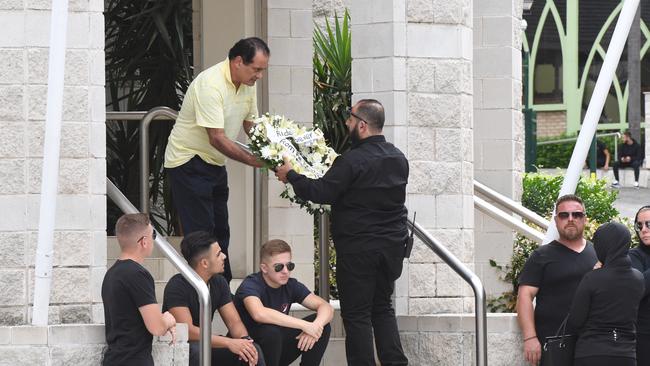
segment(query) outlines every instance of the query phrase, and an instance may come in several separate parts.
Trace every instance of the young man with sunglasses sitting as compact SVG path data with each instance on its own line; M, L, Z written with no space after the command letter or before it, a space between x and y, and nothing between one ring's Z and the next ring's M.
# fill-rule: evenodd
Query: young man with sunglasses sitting
M523 338L524 358L532 365L537 365L541 357L541 349L546 337L554 335L569 312L577 288L584 275L593 269L597 262L597 257L593 244L584 239L583 235L586 219L584 204L578 196L570 194L560 197L556 202L554 219L560 238L538 248L528 258L520 275L517 306L517 315ZM536 307L532 304L536 298Z
M291 260L291 248L284 240L271 240L262 245L260 253L260 271L248 276L239 287L235 296L235 305L252 338L261 346L267 366L288 365L302 355L301 366L319 366L326 348L330 334L330 322L333 316L333 309L330 304L314 294L304 285L291 277L291 272L296 266ZM291 316L289 312L293 303L298 303L316 312L302 319Z

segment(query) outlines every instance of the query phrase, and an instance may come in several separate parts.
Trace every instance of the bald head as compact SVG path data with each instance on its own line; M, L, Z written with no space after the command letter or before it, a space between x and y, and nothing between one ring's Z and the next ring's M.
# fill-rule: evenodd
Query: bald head
M383 105L378 101L374 99L362 99L357 102L356 107L356 113L368 124L369 128L374 132L378 133L382 132L385 120L385 114Z

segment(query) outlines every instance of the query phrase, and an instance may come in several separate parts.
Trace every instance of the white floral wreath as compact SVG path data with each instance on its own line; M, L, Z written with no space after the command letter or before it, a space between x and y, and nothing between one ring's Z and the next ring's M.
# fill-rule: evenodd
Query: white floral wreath
M299 125L281 115L272 115L268 113L254 120L255 123L251 131L251 141L249 145L254 155L264 162L265 166L270 169L280 166L283 162L283 157L287 157L296 172L312 179L318 179L324 175L338 155L334 150L327 145L322 131L317 128L308 128ZM291 184L285 184L285 190L279 195L303 207L311 214L329 212L329 205L323 205L303 200L296 196Z

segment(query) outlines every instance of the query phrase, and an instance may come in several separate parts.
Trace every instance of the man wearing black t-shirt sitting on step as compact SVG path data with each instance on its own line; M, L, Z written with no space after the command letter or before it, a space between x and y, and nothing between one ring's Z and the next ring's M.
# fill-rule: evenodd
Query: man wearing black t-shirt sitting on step
M238 313L232 301L230 289L228 283L222 274L224 270L224 263L226 256L222 251L216 239L210 234L204 231L196 231L185 236L181 243L181 252L188 263L194 270L206 283L210 291L211 307L211 321L217 309L229 332L228 336L212 335L211 341L212 351L212 365L261 365L265 365L263 356L251 338ZM169 281L164 290L163 310L167 310L172 313L178 322L187 323L190 343L190 366L199 366L200 346L198 342L200 338L200 329L199 325L200 307L197 292L187 280L180 274L176 274Z
M554 219L560 238L536 249L527 260L519 278L517 309L517 315L523 338L524 358L532 365L537 365L541 357L541 347L546 337L554 335L569 312L576 290L583 276L594 268L597 258L593 245L584 239L583 235L586 219L584 204L580 198L574 195L564 195L556 201ZM533 311L533 299L536 299L536 305Z
M151 255L156 234L146 214L126 214L118 219L115 230L121 253L119 258L107 272L103 281L101 292L104 305L106 342L108 346L102 364L106 366L154 366L151 350L153 335L161 336L170 331L173 343L175 339L175 318L168 312L162 313L156 301L153 276L142 266L145 258Z
M295 266L291 259L291 247L283 240L272 240L262 245L260 253L260 272L249 275L241 284L235 295L235 304L240 315L255 341L261 345L267 366L287 366L302 354L300 366L318 366L326 349L330 334L330 322L333 316L333 309L330 304L312 293L301 283L289 276ZM299 303L316 313L301 319L288 315L293 303Z

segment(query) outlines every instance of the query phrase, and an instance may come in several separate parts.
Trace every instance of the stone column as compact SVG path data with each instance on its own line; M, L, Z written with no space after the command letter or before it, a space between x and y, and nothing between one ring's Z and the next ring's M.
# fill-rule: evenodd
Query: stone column
M104 32L103 1L72 1L69 7L60 170L55 231L53 279L49 323L80 323L103 322L100 288L106 266L105 125L104 70ZM39 213L47 86L50 18L50 2L32 1L12 1L0 3L0 22L9 30L0 34L0 129L4 131L0 135L0 212L4 213L0 222L0 325L24 324L30 321L34 282L33 278Z
M522 96L521 37L522 1L500 0L474 0L474 162L474 171L476 180L517 201L521 194L521 177L524 170L524 131L521 101ZM501 265L509 263L511 257L514 236L511 230L478 211L475 217L475 235L476 245L475 256L477 272L484 282L488 296L497 295L512 289L509 284L499 279L499 273L489 265L489 260L493 259Z
M275 1L269 0L267 10L268 44L271 50L271 55L268 72L268 100L269 112L273 114L282 114L295 121L309 125L313 122L312 81L312 57L313 53L312 38L312 4L311 0ZM314 286L314 255L313 218L300 208L279 197L283 187L273 174L269 174L268 189L268 239L285 239L293 248L293 260L297 266L292 275L313 290ZM260 113L266 113L260 109Z
M391 0L373 1L353 1L352 12L353 93L356 100L369 97L380 100L386 108L387 118L384 131L387 138L405 153L410 161L410 175L407 202L411 216L417 210L417 221L467 265L473 266L473 209L472 192L473 166L472 142L471 53L472 32L471 3L467 0L443 1ZM416 242L411 259L405 263L404 270L395 290L397 314L420 314L450 312L458 313L470 310L473 302L460 278L445 264L420 242Z

